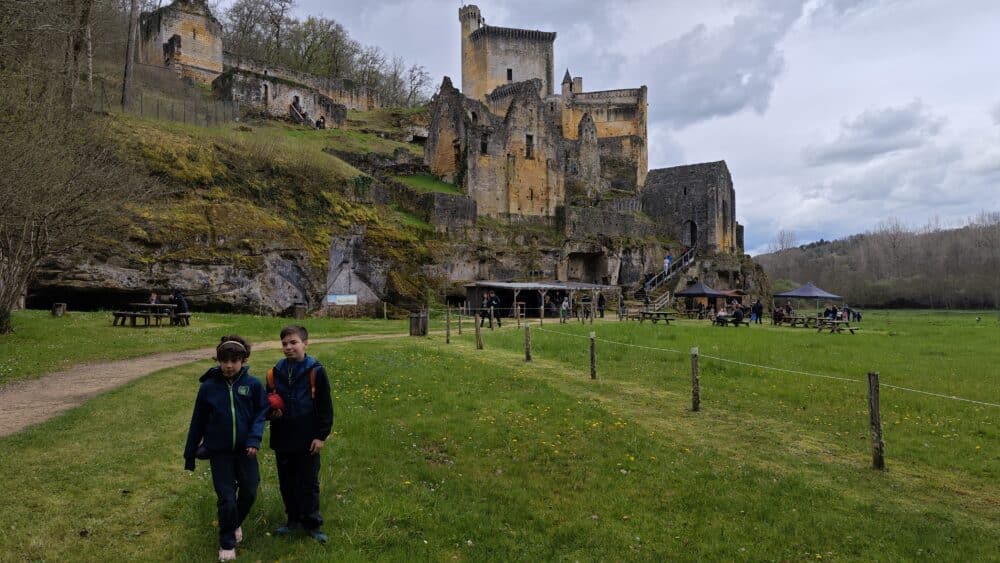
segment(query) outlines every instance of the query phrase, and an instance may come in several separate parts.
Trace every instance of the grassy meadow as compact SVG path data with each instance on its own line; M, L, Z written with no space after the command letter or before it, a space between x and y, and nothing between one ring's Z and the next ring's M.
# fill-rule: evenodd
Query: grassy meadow
M285 318L230 314L194 313L190 327L113 327L111 311L81 312L70 311L62 318L52 318L48 311L23 310L13 312L14 333L0 336L0 386L19 380L30 379L80 363L122 359L154 353L214 347L223 334L240 333L252 342L277 341L281 328L295 321ZM313 338L339 337L353 334L402 333L406 331L405 321L377 321L358 319L338 319L323 318L307 320Z
M699 321L681 321L672 326L611 322L532 325L533 363L523 361L523 334L513 327L484 332L485 350L476 351L469 320L447 346L443 336L311 346L310 351L331 369L336 414L335 431L323 452L322 503L330 543L322 547L305 538L279 539L267 534L284 521L271 451L261 451L262 484L239 557L249 561L484 560L995 561L1000 540L1000 408L885 387L881 388L888 471L871 471L865 372L879 370L883 384L1000 404L1000 329L995 318L963 313L867 312L861 333L853 336L774 327L718 328ZM215 555L215 500L205 462L192 474L182 470L181 451L199 374L211 364L205 362L159 372L104 395L69 413L0 441L0 472L13 484L5 495L0 550L4 560L213 560ZM702 412L690 412L690 347L701 352ZM597 331L598 379L589 380L587 332ZM252 372L262 373L279 355L272 350L252 355ZM235 330L251 334L258 319L234 318ZM780 372L715 359L778 367L800 373ZM23 319L22 326L49 321L40 317Z

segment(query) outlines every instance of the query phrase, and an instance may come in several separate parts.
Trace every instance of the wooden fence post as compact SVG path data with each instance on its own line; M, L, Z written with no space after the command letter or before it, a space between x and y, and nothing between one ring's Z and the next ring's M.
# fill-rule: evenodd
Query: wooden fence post
M691 347L691 366L692 388L692 411L696 412L700 410L700 392L699 369L699 351L697 347Z
M476 343L476 350L483 350L483 342L481 332L481 327L479 322L474 322Z
M493 324L495 319L494 311L494 307L490 305L489 311L490 331L494 330Z
M383 320L387 320L387 304L384 300L383 303Z
M462 326L464 313L462 309L458 309L458 333L461 337L462 333Z
M520 320L521 318L521 312L520 305L519 305L515 303L515 313L516 317L517 327L520 328L521 324Z
M446 316L446 344L450 344L451 319L450 310L450 306L448 306Z
M590 337L590 375L591 379L596 379L597 375L596 366L596 332L590 332L589 339Z
M525 339L524 343L525 353L525 362L531 362L532 360L531 344L530 325L525 322L524 331Z
M884 455L884 445L880 412L879 387L879 372L868 372L868 400L870 420L870 426L872 438L872 468L878 470L885 470Z

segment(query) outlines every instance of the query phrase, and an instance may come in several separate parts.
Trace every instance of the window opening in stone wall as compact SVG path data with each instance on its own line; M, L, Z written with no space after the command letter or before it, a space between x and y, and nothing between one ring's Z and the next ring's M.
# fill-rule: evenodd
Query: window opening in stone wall
M197 31L198 30L194 29L192 31L192 36L194 40L197 40Z
M476 112L472 112L471 115L472 120L473 124L478 124L478 116Z
M534 196L533 189L531 188L529 188L529 201L533 201L534 200Z
M533 135L528 134L530 135L526 135L525 148L525 158L530 159L534 158L533 155Z
M483 134L481 137L480 148L480 152L484 155L488 154L488 146L489 138L488 134Z
M507 70L507 81L512 83L513 79L513 69L509 68Z
M456 168L460 165L461 159L461 148L458 142L456 141L453 146L454 154L454 161Z
M269 97L269 88L267 84L263 84L263 95L265 107L267 105Z
M687 186L683 187L683 195L687 196L687 187L685 187Z

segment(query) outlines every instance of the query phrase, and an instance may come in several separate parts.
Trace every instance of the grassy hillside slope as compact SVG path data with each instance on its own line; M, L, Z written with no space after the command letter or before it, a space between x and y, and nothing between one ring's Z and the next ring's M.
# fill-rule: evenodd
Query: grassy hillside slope
M320 131L274 122L203 127L120 114L110 117L108 140L120 146L123 156L162 179L169 191L149 205L130 207L123 216L129 235L125 240L100 240L94 249L98 259L116 257L134 268L160 261L175 261L193 264L236 264L252 270L261 266L261 253L273 250L305 250L319 280L325 275L330 237L362 229L371 253L392 262L396 271L407 274L394 277L393 293L402 298L421 295L418 266L429 258L424 240L434 232L416 227L405 211L356 201L359 189L371 185L371 178L323 149L361 154L374 153L390 157L399 147L418 155L421 148L390 139L401 134L392 124L414 116L414 110L381 110L362 114L354 113L345 128Z

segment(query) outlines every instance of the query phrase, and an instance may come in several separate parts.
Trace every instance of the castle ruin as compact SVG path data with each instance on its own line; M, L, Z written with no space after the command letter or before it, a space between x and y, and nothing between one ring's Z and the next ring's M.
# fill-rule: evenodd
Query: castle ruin
M735 220L735 192L727 166L723 161L648 171L647 86L585 92L582 77L574 76L567 70L556 94L553 75L553 53L556 33L486 25L478 6L468 5L459 9L462 56L461 92L445 77L432 105L431 125L425 148L425 163L436 176L459 186L475 201L477 213L509 221L519 221L527 217L565 221L568 229L594 230L596 220L602 235L615 236L636 228L630 215L639 212L651 221L654 233L709 252L743 253L742 228Z
M325 78L239 57L224 50L222 26L212 13L205 0L176 0L170 4L140 16L139 63L172 69L179 77L194 83L211 84L216 97L223 100L236 101L252 112L277 118L293 116L292 107L314 119L322 117L334 124L344 122L347 109L367 111L381 106L380 101L364 88L356 87L346 80Z

